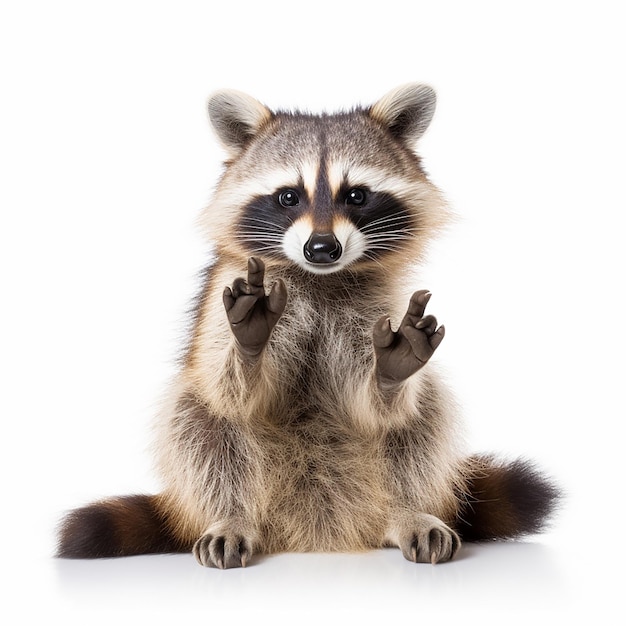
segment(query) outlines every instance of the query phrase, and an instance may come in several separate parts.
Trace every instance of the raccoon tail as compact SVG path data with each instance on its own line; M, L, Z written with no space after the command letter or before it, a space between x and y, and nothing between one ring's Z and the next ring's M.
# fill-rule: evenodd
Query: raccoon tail
M61 558L95 558L125 556L153 553L185 552L192 549L176 539L166 516L159 505L159 496L139 495L130 495L102 500L69 512L60 524L57 556Z
M494 539L511 539L526 535L538 533L545 528L551 516L555 511L562 495L560 490L550 479L545 477L531 462L521 459L512 462L500 461L490 456L473 456L468 460L470 477L466 497L462 502L457 517L457 530L463 539L470 542Z

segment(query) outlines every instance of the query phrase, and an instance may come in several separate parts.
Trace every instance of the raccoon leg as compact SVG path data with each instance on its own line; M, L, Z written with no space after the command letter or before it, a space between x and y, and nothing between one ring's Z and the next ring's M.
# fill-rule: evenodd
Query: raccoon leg
M410 300L407 311L396 332L392 331L389 318L384 316L374 325L373 340L376 359L376 371L379 382L382 388L392 388L412 375L425 365L441 342L445 332L444 326L437 327L437 320L433 315L424 316L424 311L432 294L426 290L415 292Z
M223 300L229 322L241 354L245 360L253 362L257 360L266 344L276 323L283 313L286 304L287 294L286 286L281 279L277 279L271 288L268 295L265 294L264 282L265 266L262 260L251 256L248 261L248 269L247 280L242 278L236 279L231 287L226 287L223 294Z
M417 563L430 563L434 564L451 560L460 548L461 542L456 532L435 516L424 513L420 513L404 519L396 524L394 529L389 535L389 543L398 546L407 560Z
M179 511L179 532L193 549L193 553L201 565L224 568L245 566L254 554L263 550L260 536L258 503L264 488L260 460L261 454L249 429L228 419L218 416L210 410L199 396L189 391L182 394L177 403L175 416L167 422L161 436L161 463L163 475L167 482L166 493L171 503L170 507Z

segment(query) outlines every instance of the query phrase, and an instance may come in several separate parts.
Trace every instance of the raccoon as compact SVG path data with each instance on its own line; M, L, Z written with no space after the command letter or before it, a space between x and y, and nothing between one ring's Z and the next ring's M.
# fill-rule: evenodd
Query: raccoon
M410 268L423 262L428 243L448 221L445 200L424 171L415 146L432 121L436 100L433 88L415 83L398 87L370 106L332 114L274 111L238 90L213 94L208 105L210 121L227 154L224 171L201 222L215 244L215 261L204 274L187 347L157 422L155 453L163 486L160 494L109 498L70 512L61 523L58 556L70 558L93 558L165 552L192 552L201 565L222 568L245 566L255 555L291 551L362 551L394 546L410 561L434 563L452 560L462 542L515 537L542 530L560 495L555 484L524 459L508 463L489 456L467 455L459 444L455 404L430 361L446 331L426 309L432 293L423 289L411 293Z

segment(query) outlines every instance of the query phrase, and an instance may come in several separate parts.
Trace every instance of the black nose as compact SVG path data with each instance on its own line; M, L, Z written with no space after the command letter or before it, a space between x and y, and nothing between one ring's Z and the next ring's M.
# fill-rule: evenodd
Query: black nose
M322 264L327 264L332 263L338 260L342 253L342 246L333 233L323 234L313 233L305 244L303 250L305 258L311 263Z

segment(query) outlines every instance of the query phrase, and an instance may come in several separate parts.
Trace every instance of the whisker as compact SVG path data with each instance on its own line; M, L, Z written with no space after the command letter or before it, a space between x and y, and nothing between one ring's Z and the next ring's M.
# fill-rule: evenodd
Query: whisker
M398 246L392 246L376 245L378 246L373 246L369 248L370 250L375 251L383 251L396 252L402 249Z
M263 246L256 246L255 244L254 249L255 252L259 252L274 253L279 254L283 251L280 247L271 245Z
M366 251L363 255L364 256L371 261L375 263L380 266L383 270L387 270L383 264L377 257Z
M366 232L374 229L378 229L386 227L386 226L395 222L399 222L400 223L405 222L409 223L411 220L410 216L403 214L394 214L389 216L385 216L372 221L361 228L361 232Z
M395 223L390 223L382 225L375 229L361 229L361 232L368 233L377 233L379 232L384 233L386 232L391 233L412 232L418 229L414 226L409 224Z
M260 239L273 241L278 242L282 242L283 238L279 236L268 234L252 232L245 233L238 233L234 236L240 239Z
M252 216L247 216L240 222L244 225L249 222L253 222L262 224L267 227L267 226L276 228L276 230L282 230L282 227L276 223L270 222L269 223L267 219L263 219Z
M360 232L367 237L388 236L388 237L401 236L414 236L418 231L417 229L405 228L400 229L388 230L381 229L379 230L372 230L364 232L362 231Z
M373 228L365 230L366 229L361 229L361 232L366 235L372 234L383 233L395 234L396 233L411 233L416 231L416 229L408 224L404 225L400 223L390 224L381 225L373 230Z
M243 230L237 231L236 235L248 234L257 235L262 234L266 236L270 236L276 238L281 237L284 235L275 231L266 230L258 229L251 229L249 230Z
M275 241L268 240L261 238L246 237L244 238L239 238L239 241L244 242L259 244L270 246L277 248L282 248L282 241L277 240Z
M402 230L396 231L384 231L372 233L365 233L365 237L368 239L385 238L413 238L416 231Z

